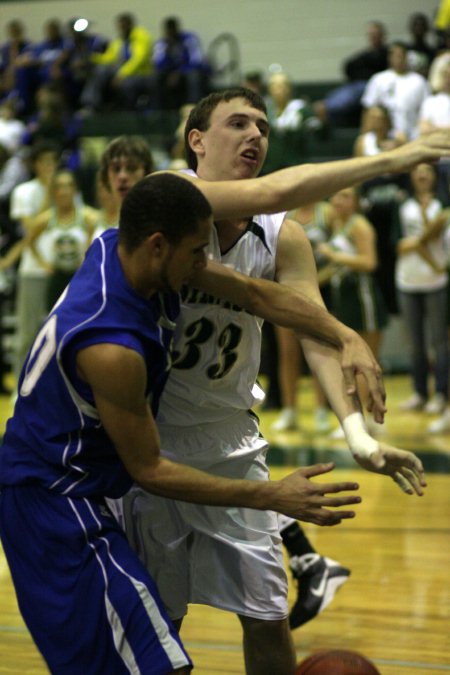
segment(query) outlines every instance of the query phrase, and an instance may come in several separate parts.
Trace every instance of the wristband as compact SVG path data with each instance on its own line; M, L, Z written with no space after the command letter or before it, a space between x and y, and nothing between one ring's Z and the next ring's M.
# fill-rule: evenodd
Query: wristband
M343 420L342 425L348 444L353 455L362 458L369 458L380 449L377 441L369 435L363 415L359 411L349 415Z

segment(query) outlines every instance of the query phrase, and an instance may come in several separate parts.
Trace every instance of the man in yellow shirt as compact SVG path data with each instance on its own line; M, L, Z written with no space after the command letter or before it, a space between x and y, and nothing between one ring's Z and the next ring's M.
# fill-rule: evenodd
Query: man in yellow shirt
M81 102L84 108L90 111L98 110L104 103L115 102L126 108L133 108L140 93L151 90L153 81L152 74L153 70L151 58L152 53L153 39L149 31L143 27L136 24L135 17L130 13L122 13L116 17L116 23L119 36L110 42L105 52L93 54L91 58L95 66L94 72L85 86L81 98Z

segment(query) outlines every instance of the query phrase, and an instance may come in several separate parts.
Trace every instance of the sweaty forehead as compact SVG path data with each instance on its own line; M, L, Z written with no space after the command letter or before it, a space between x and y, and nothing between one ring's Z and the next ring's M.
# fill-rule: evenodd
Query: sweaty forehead
M256 108L251 105L250 102L242 98L235 98L228 101L221 101L214 110L211 116L211 121L212 123L217 120L225 119L235 114L237 115L242 114L250 117L267 121L267 117L263 111Z

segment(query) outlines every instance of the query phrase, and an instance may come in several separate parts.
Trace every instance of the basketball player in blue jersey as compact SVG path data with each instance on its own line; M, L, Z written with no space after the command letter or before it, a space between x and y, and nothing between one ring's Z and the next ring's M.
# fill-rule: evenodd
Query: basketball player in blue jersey
M299 227L275 211L322 198L345 185L385 171L403 171L424 155L431 160L449 152L449 135L432 138L384 155L382 159L368 158L291 168L260 178L256 178L266 156L269 130L263 101L251 92L240 89L213 94L202 101L192 111L186 127L187 153L194 181L210 200L216 219L207 255L251 276L274 279L321 304L313 258L308 241ZM282 558L278 520L274 513L232 508L219 509L177 502L145 494L137 487L125 499L125 525L132 545L152 572L170 616L180 625L190 602L206 604L237 613L243 627L246 669L250 675L288 675L294 671L295 655L287 617L287 580ZM258 421L249 411L262 397L256 381L259 366L260 324L256 318L205 293L191 290L183 295L181 316L177 322L173 366L161 402L157 420L163 454L216 476L267 481L268 471L265 459L268 447L259 432ZM318 376L332 406L343 425L351 451L365 469L390 474L406 492L417 492L417 459L370 437L367 433L357 397L346 388L336 351L304 339L303 346L311 367ZM382 397L374 403L375 419L382 421L385 409ZM271 215L253 216L255 204ZM323 569L323 581L332 576L332 566ZM305 567L315 559L313 551L304 559Z
M107 507L106 498L120 498L134 482L159 495L183 501L272 510L328 526L355 515L344 507L360 502L358 495L338 493L358 489L351 482L316 484L309 478L332 470L331 463L299 470L281 481L229 480L161 457L154 418L171 363L170 349L179 308L179 290L195 275L195 286L208 293L223 292L230 305L261 313L264 318L283 322L289 327L302 326L302 316L311 313L316 337L326 339L333 323L319 306L299 301L288 288L282 296L274 284L245 278L231 271L205 270L206 250L212 228L211 206L196 187L177 175L161 174L147 177L130 189L123 202L119 230L109 229L93 242L84 262L45 321L27 357L18 384L18 397L13 416L8 422L0 455L0 536L25 621L51 672L61 675L147 673L158 675L190 672L191 663L151 579ZM416 488L420 491L421 468L415 463Z

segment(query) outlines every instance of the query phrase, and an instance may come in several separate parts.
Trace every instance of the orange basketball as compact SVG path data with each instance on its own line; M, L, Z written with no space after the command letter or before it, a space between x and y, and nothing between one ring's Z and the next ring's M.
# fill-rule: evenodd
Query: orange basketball
M376 667L365 657L357 652L339 649L318 652L308 657L298 665L294 675L381 675Z

